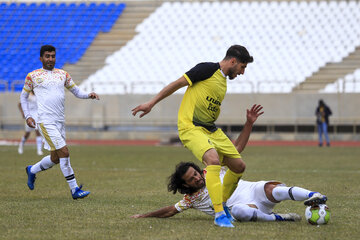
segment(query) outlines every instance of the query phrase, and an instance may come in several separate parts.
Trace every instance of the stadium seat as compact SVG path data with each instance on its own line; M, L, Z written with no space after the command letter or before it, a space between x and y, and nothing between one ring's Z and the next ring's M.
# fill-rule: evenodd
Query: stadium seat
M344 78L340 78L336 81L333 83L326 85L324 89L321 90L321 92L332 93L340 92L351 93L360 93L360 68L356 69L353 73L347 74Z
M123 3L92 3L88 4L82 3L72 3L68 4L64 3L37 3L28 4L22 3L0 3L0 29L0 56L5 60L1 60L2 66L0 69L0 80L10 81L6 87L3 83L0 87L0 91L13 90L18 91L22 90L16 85L12 84L12 81L23 80L28 72L41 67L38 60L40 46L44 44L53 44L59 51L71 49L71 54L62 54L63 59L58 57L56 67L60 68L67 63L77 63L100 30L108 33L126 5ZM98 22L99 26L94 28L92 18L83 17L84 15L93 16L93 12L98 12L102 20ZM121 11L105 11L110 6ZM23 63L21 68L17 67L19 63ZM73 49L74 43L79 47ZM20 53L26 52L26 62L25 56Z
M88 78L83 84L92 84L96 88L96 80L101 79L106 80L103 73L105 68L114 73L106 72L110 82L126 81L128 91L140 81L159 82L166 84L176 79L197 63L203 61L218 61L223 58L226 50L231 44L241 44L246 46L255 59L254 63L250 64L244 76L239 76L240 81L252 82L251 92L287 92L325 65L331 62L339 62L351 52L360 44L360 6L358 2L316 1L280 1L263 2L251 1L240 2L165 2L136 28L138 34L123 47L105 60L106 66ZM238 92L249 92L250 86L237 87L227 90ZM125 81L117 76L114 69L121 69L127 77ZM264 87L258 90L260 82L265 82ZM116 94L114 87L108 94ZM142 66L142 71L138 71L138 66ZM148 67L151 62L157 63Z

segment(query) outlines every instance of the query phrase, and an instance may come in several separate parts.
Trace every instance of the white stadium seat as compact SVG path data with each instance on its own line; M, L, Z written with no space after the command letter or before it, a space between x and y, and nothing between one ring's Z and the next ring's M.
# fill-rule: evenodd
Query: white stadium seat
M228 47L234 44L244 45L254 57L254 63L249 64L245 76L238 76L240 84L229 83L228 91L233 93L252 92L291 92L292 88L316 72L327 63L334 62L340 62L360 45L360 3L356 1L270 1L265 1L217 2L165 2L136 28L138 34L123 47L105 60L106 66L95 73L82 83L83 87L95 87L100 94L155 93L165 85L175 80L199 62L212 61L218 61L223 58ZM335 83L321 91L338 91L338 86L343 84ZM141 86L141 82L156 83L156 87ZM360 73L354 72L354 79L360 78ZM107 82L117 87L111 87L104 86ZM341 79L342 83L348 84L346 79ZM356 89L356 81L352 86Z

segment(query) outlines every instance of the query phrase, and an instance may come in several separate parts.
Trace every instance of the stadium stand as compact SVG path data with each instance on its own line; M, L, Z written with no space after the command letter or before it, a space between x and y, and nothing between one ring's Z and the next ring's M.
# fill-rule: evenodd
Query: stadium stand
M138 34L123 47L106 59L106 65L95 73L82 83L83 89L93 89L102 94L155 93L164 85L176 79L197 63L203 61L217 61L222 58L226 49L234 43L240 43L246 46L255 58L255 62L249 65L245 76L241 76L241 81L231 81L228 85L228 93L248 93L252 92L267 93L287 93L308 88L302 85L315 75L315 83L321 80L321 84L310 83L316 88L311 90L319 91L339 77L344 77L359 67L359 61L352 61L353 67L337 67L337 64L344 62L351 54L356 53L355 60L359 60L360 32L360 3L356 1L261 1L240 2L165 2L136 28ZM332 79L328 69L335 71L346 69L341 75ZM324 72L324 76L317 75ZM331 66L335 65L335 70Z
M80 101L67 92L66 101L66 118L69 139L169 139L176 136L177 112L182 96L177 94L160 103L146 118L133 118L130 109L151 98L148 94L156 92L169 82L174 80L199 61L219 61L223 56L225 51L231 44L238 43L246 45L255 57L255 62L249 65L246 74L236 81L229 81L228 94L224 101L221 115L217 123L231 136L236 136L241 129L244 121L242 114L254 103L261 103L266 111L257 122L251 139L298 140L317 139L314 110L319 99L324 99L333 110L329 132L333 140L360 140L360 111L356 104L359 100L358 87L360 62L359 25L359 0L339 1L306 0L292 1L200 1L186 0L166 2L161 0L121 0L127 5L108 32L99 28L96 36L78 61L73 65L69 60L61 66L71 74L76 83L83 80L83 88L96 90L101 96L101 101ZM48 14L43 19L38 12L52 5L69 17L67 10L80 5L88 9L91 5L95 9L116 2L115 6L120 5L116 0L31 0L37 3L20 4L21 0L8 0L0 5L0 54L0 71L11 72L10 67L16 67L26 74L27 61L37 60L42 35L56 40L58 35L53 35L51 31L42 31L53 25L59 32L64 29L59 26L68 22L69 18L55 18ZM0 139L18 139L22 132L24 123L18 110L19 93L7 90L19 90L13 82L0 78L0 92L0 106ZM12 31L8 38L2 38L11 31L3 31L5 25L11 25L11 30L23 24L10 14L12 22L2 15L6 9L15 8L19 15L26 10L28 19L33 15L43 20L18 31ZM14 60L15 35L23 32L36 33L23 40L33 46L20 55L26 59ZM71 18L72 24L82 29L88 28L79 19L87 21L95 17L83 9L83 17ZM66 33L64 38L60 33L61 41L70 41L69 47L82 43L77 36ZM66 50L59 60L74 54L74 49L62 48ZM335 84L331 90L324 90L327 83L333 83L338 79L339 83ZM302 92L307 84L313 92ZM33 57L28 57L30 50L35 52ZM3 46L12 51L5 53ZM22 86L24 76L19 79Z
M359 93L360 91L360 69L356 69L353 73L348 74L343 78L338 79L336 82L329 84L323 89L322 88L321 92L326 93L334 93L338 92L340 93L344 92L349 93Z
M99 32L109 32L116 21L123 11L126 5L123 3L77 3L79 4L72 3L68 4L64 3L33 3L29 4L21 3L0 3L0 62L1 66L0 75L0 91L20 91L22 88L23 80L28 72L41 67L39 60L39 50L41 45L46 44L51 44L57 47L57 60L56 67L61 68L67 63L73 64L77 63L84 54Z

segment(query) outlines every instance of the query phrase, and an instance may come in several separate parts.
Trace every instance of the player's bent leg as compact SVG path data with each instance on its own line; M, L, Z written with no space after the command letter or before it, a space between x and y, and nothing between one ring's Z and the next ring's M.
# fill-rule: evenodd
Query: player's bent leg
M273 198L277 201L289 200L300 201L304 201L304 205L309 206L320 204L325 204L327 200L327 197L318 192L313 192L309 190L303 188L297 187L293 187L277 186L272 189L272 194Z
M224 209L225 212L230 221L234 221L234 219L230 213L230 212L226 205L226 201L228 200L235 190L238 184L239 179L242 177L242 174L245 169L245 164L242 160L241 158L236 159L232 159L228 158L225 157L223 161L229 168L226 173L223 179L223 185L222 190ZM235 171L240 171L238 172L233 172Z
M40 161L35 164L31 167L31 173L36 174L41 171L44 171L54 166L56 164L51 160L51 156L49 155L47 155Z
M222 187L223 202L226 202L230 197L236 188L238 184L239 179L241 178L243 174L241 173L236 173L229 169L228 169L223 179L223 189Z
M73 199L78 199L83 198L89 195L90 193L89 191L85 191L81 190L82 186L79 187L76 180L73 169L71 166L70 161L69 152L67 146L64 146L64 147L58 150L56 150L56 152L59 157L60 164L60 168L66 180L69 185Z
M215 213L218 213L223 211L222 199L222 186L220 178L220 174L221 166L220 167L219 157L215 149L211 148L206 151L203 155L202 159L204 163L207 167L205 168L206 172L206 176L205 179L207 188L214 207Z
M297 187L276 186L272 191L272 195L276 201L291 200L298 201L302 201L308 198L311 191L308 190L303 188Z
M212 201L214 207L215 213L221 212L223 211L222 198L222 187L220 179L220 174L221 166L219 165L208 165L206 168L206 176L205 180L206 182L206 186L208 190L210 198Z
M275 221L276 219L274 215L275 214L266 214L255 208L253 208L245 204L236 204L232 207L231 212L231 214L239 221L245 222L252 221Z
M232 222L235 220L234 219L230 213L230 212L227 206L226 207L226 202L230 197L235 190L238 184L239 179L242 177L242 173L239 174L235 173L229 169L226 173L223 179L222 193L223 197L223 207L226 214L230 221Z

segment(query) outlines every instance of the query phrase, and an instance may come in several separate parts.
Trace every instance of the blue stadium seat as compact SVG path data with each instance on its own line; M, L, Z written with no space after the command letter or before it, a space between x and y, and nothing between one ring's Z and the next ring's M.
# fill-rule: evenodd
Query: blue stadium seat
M82 56L100 31L109 32L119 15L118 10L124 8L126 4L102 3L92 3L88 4L84 3L79 4L75 3L68 4L64 3L52 3L48 4L44 3L32 3L28 4L24 3L0 3L0 35L0 63L2 67L0 69L0 80L9 80L8 89L5 89L5 85L0 83L0 91L11 90L11 82L24 79L27 73L42 66L39 60L39 49L42 44L52 44L57 48L58 54L57 63L56 67L60 68L67 63L76 63ZM16 91L21 91L22 87L14 86ZM73 50L75 44L76 50Z

